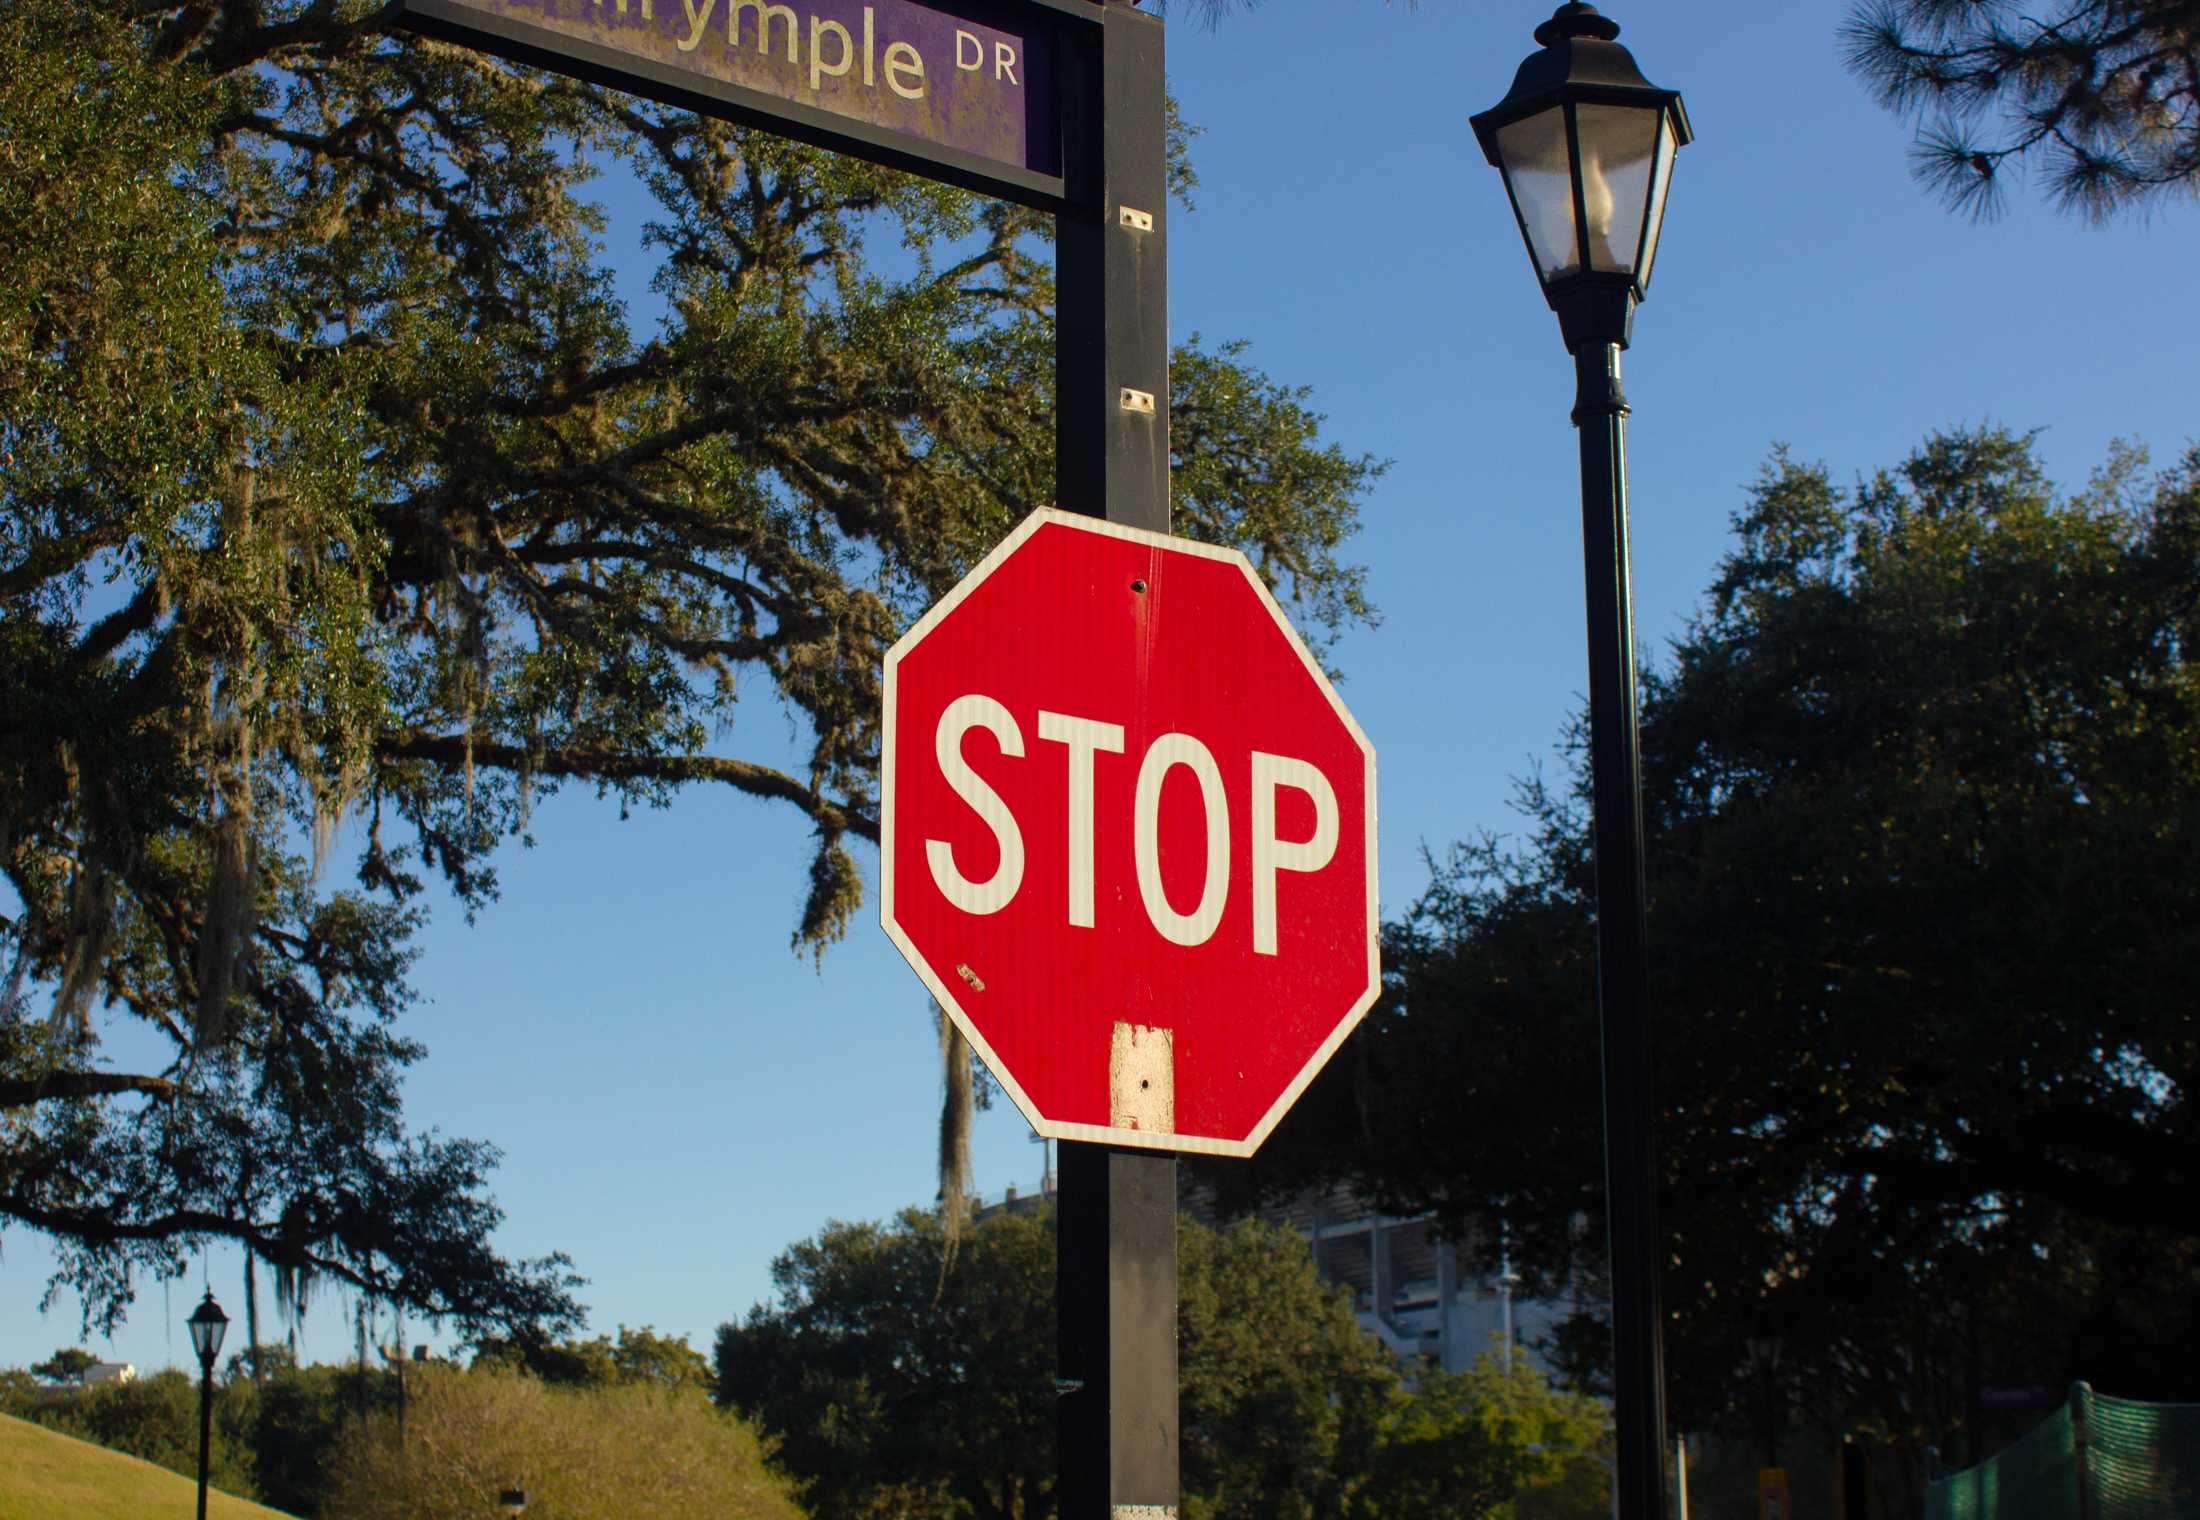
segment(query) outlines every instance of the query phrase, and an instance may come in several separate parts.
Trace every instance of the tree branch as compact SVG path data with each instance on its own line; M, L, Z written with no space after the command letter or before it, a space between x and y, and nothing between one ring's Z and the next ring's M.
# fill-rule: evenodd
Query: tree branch
M573 747L532 751L522 746L476 740L470 746L463 735L440 735L413 730L387 735L377 744L378 755L391 759L423 759L451 767L471 763L520 774L613 781L719 782L754 796L790 802L825 829L851 834L876 844L879 838L877 819L834 802L785 773L747 761L708 755L651 755L593 747Z
M157 1076L82 1070L52 1072L37 1078L0 1079L0 1109L24 1108L46 1101L139 1092L165 1098L173 1096L179 1089L175 1082Z

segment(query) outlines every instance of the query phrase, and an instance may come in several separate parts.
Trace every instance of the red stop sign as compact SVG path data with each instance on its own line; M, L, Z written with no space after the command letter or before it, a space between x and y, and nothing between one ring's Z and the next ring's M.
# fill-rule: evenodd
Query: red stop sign
M1249 1155L1369 1006L1378 992L1374 751L1242 554L1051 510L1036 512L890 650L885 662L881 902L884 927L1037 1131L1049 1137Z

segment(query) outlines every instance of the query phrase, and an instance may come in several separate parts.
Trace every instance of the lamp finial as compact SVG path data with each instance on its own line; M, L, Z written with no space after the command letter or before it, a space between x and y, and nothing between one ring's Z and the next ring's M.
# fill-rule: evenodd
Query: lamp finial
M1594 5L1581 0L1569 0L1555 11L1551 18L1539 25L1534 32L1534 40L1546 47L1556 46L1561 40L1575 37L1589 37L1605 41L1615 40L1620 32L1619 24L1598 12Z

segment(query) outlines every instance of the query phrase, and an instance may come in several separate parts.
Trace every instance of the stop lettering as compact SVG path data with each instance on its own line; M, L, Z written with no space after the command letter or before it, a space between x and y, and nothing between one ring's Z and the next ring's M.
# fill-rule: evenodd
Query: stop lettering
M1249 1155L1372 1001L1377 989L1373 751L1241 554L1046 510L1033 516L893 648L886 661L881 912L887 930L1035 1128L1050 1136Z
M1173 732L1155 738L1136 767L1134 799L1126 809L1111 790L1110 819L1129 819L1138 896L1155 931L1177 945L1197 946L1214 936L1228 902L1232 837L1222 775L1212 750L1196 736ZM963 740L973 727L987 731L1002 756L1024 757L1023 732L1007 706L981 693L969 693L947 704L935 730L935 754L942 777L992 834L993 871L984 881L972 881L956 867L952 840L927 838L924 847L934 885L950 903L968 914L987 915L1007 909L1021 888L1027 856L1021 824L964 753ZM1278 954L1276 876L1280 870L1317 871L1332 860L1338 838L1335 789L1318 768L1302 760L1255 750L1250 753L1252 930L1255 953ZM1097 756L1124 752L1123 725L1042 710L1037 713L1037 735L1063 746L1067 800L1066 832L1062 847L1068 925L1095 927L1094 835L1098 808ZM1171 904L1161 870L1160 813L1165 784L1176 766L1189 772L1197 788L1195 835L1203 835L1195 910L1182 914ZM1278 793L1288 787L1311 801L1315 820L1308 838L1285 840L1277 834Z

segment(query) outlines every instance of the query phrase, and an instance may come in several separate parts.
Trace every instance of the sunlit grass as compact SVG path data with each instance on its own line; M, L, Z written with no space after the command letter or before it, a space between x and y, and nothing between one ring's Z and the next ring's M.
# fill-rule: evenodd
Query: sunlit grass
M6 1416L0 1416L0 1520L156 1520L167 1515L186 1520L195 1514L195 1484L159 1466ZM208 1520L284 1520L279 1512L217 1492L209 1495Z

